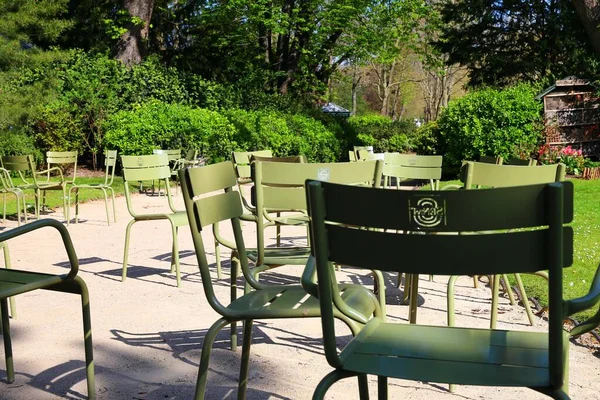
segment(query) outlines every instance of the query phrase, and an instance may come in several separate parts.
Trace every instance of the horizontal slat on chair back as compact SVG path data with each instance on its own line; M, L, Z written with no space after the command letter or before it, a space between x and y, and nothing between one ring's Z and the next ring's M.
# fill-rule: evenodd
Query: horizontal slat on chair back
M365 188L323 183L323 191L331 190L334 194L327 196L325 204L327 221L357 226L400 230L434 232L458 232L524 228L548 225L546 210L548 206L545 195L548 184L494 189L447 191L415 191L371 190ZM564 223L571 223L573 216L573 186L571 182L564 182ZM397 213L389 211L395 209L409 211ZM351 199L351 201L340 201L340 199ZM366 212L355 212L362 209Z
M263 207L270 209L292 209L297 210L306 209L306 204L304 188L304 184L307 179L315 179L344 184L364 184L372 186L375 179L379 184L379 177L376 178L377 168L381 165L381 161L366 161L358 163L354 162L340 163L322 163L309 164L261 162L253 163L253 170L255 184L261 186L263 191Z
M153 154L157 155L162 154L166 154L169 162L181 159L181 149L167 149L169 150L161 149L153 149Z
M479 158L479 162L481 163L494 164L502 164L502 157L488 156L480 156Z
M273 157L271 150L257 150L259 151L245 152L233 152L232 157L234 164L250 164L250 159L252 155L264 157Z
M21 156L2 156L1 158L2 162L2 166L6 169L10 171L27 171L31 169L29 158L33 156L23 155Z
M412 154L390 153L384 153L384 159L385 163L390 164L411 167L436 168L441 168L443 160L443 157L438 155L416 155Z
M555 182L564 180L564 176L565 172L563 164L559 164L538 166L527 166L499 165L482 163L468 162L463 165L461 173L461 181L465 183L465 186L478 185L494 187L505 187L526 185Z
M278 157L268 157L252 155L250 159L251 162L258 162L256 161L265 162L275 162L296 163L306 163L306 157L303 155L294 156Z
M366 161L359 163L348 162L336 163L309 163L305 164L261 162L254 164L256 168L261 168L260 180L262 185L274 185L303 186L307 179L312 179L345 184L357 184L365 182L374 182L376 170L377 161Z
M548 233L546 229L540 230L499 234L467 234L459 235L439 234L403 234L379 232L333 225L327 225L330 261L344 265L362 268L418 274L453 275L477 275L520 272L534 272L548 268L546 257ZM572 250L573 232L571 227L564 227L564 248L563 267L572 265Z
M105 166L108 167L115 167L116 165L117 154L117 150L107 150L105 154Z
M59 152L49 151L46 153L47 159L47 164L59 164L76 163L78 154L77 151L67 152Z
M180 177L186 175L185 181L188 182L189 188L192 198L208 193L235 187L237 182L233 166L231 162L227 161L206 166L190 168L179 171Z
M383 176L390 176L407 179L432 179L437 180L441 179L442 171L442 167L430 168L414 167L389 164L384 164L383 169Z
M156 155L133 156L122 156L121 160L123 168L123 173L125 181L138 181L160 179L169 179L171 175L168 163L168 158L166 154L154 154Z
M239 193L235 191L230 191L228 192L220 193L212 196L198 199L194 201L194 207L199 226L204 227L222 221L241 216L243 214L243 210L240 198Z

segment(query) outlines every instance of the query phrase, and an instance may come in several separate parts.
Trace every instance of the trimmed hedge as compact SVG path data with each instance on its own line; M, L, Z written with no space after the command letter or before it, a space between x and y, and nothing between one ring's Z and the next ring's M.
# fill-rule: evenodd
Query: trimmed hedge
M387 117L376 115L356 117L349 118L347 131L357 139L350 145L356 145L373 146L375 152L408 152L413 150L416 127L412 121L404 120L393 120Z

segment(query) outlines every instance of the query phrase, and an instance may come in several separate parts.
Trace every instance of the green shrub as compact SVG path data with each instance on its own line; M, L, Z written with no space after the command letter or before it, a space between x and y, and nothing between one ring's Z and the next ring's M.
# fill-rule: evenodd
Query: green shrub
M345 128L349 138L355 138L350 145L350 147L356 145L369 146L373 146L375 152L404 152L411 151L413 147L413 138L415 134L416 127L412 121L402 120L393 120L387 117L376 115L356 117L349 118Z
M428 155L432 155L441 154L438 148L437 140L439 136L439 130L438 125L436 121L432 121L428 123L421 126L415 133L413 140L414 151L418 154Z
M36 148L34 139L32 137L20 132L6 131L1 133L0 134L0 155L33 155L38 162L43 160L43 154Z
M192 148L203 149L205 155L213 162L229 159L230 153L236 146L234 140L235 129L226 118L213 111L176 104L168 104L157 101L152 101L141 105L131 111L121 111L108 118L102 127L106 132L105 142L107 147L119 150L122 155L136 155L151 154L153 149L161 148L166 149L183 149Z
M438 151L444 155L444 173L456 175L463 160L476 160L481 155L500 156L506 159L513 157L531 157L541 137L542 128L541 103L534 99L535 94L530 86L522 84L503 90L487 89L474 92L450 103L438 120Z

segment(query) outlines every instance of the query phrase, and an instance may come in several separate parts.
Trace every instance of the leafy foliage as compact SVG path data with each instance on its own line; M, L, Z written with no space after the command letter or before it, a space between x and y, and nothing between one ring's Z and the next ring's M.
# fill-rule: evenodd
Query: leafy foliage
M375 115L360 117L351 117L348 121L348 135L356 137L356 141L351 145L358 145L373 146L375 152L407 152L412 150L413 146L412 142L416 127L413 122L405 120L393 120L387 117Z
M579 21L572 3L566 0L531 2L505 1L487 2L476 0L462 0L457 2L447 2L442 10L444 23L442 39L437 43L440 50L450 55L448 63L458 63L468 66L471 86L489 85L494 86L503 86L520 81L533 82L540 79L549 81L571 75L586 77L597 75L600 71L600 64L590 48L583 28Z
M529 157L534 151L541 137L542 126L541 103L534 99L535 93L530 86L524 84L503 90L487 89L474 92L452 102L437 121L437 151L444 156L444 169L447 174L456 174L463 160L474 160L483 155L502 156L505 160L514 157Z

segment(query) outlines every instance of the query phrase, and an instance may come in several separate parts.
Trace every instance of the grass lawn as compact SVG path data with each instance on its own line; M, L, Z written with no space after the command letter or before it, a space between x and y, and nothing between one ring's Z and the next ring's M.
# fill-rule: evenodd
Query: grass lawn
M575 189L574 209L575 213L574 221L572 225L574 230L574 262L572 267L565 269L564 274L564 291L566 299L584 296L588 291L597 267L600 263L600 180L590 180L572 179ZM541 304L547 304L547 288L545 280L536 276L524 275L523 279L528 295L538 298ZM60 191L48 191L46 204L51 208L62 207L62 201ZM104 198L101 190L80 190L80 202ZM15 196L7 195L7 215L16 215ZM123 195L124 191L122 178L116 176L113 185L116 196ZM78 177L76 183L100 183L104 181L103 177L94 178ZM29 189L26 193L27 204L33 207L34 199L33 192ZM577 320L582 320L592 315L594 310L576 316ZM443 182L441 186L449 184L460 184L459 180L450 182ZM136 191L139 186L132 187L132 192ZM15 178L14 183L20 184Z

